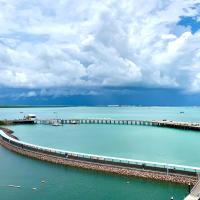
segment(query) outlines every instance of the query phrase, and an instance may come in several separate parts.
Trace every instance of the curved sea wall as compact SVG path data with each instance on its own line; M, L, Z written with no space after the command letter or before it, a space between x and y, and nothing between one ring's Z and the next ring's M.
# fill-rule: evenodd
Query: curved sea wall
M194 185L197 180L197 173L200 172L200 168L194 167L161 163L136 160L110 157L88 154L66 151L39 146L23 142L17 139L12 133L9 129L0 128L0 144L6 148L12 151L25 156L40 160L63 165L68 166L110 173L121 175L138 177L155 180L162 181L184 184L190 184Z
M0 127L0 130L4 132L5 134L14 139L19 140L16 136L13 135L14 132L11 130L7 128L4 128Z

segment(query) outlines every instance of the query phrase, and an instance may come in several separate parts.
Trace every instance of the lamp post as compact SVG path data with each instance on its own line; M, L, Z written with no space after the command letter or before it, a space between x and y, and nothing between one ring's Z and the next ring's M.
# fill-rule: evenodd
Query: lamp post
M188 193L192 192L191 191L191 184L189 182L188 187Z

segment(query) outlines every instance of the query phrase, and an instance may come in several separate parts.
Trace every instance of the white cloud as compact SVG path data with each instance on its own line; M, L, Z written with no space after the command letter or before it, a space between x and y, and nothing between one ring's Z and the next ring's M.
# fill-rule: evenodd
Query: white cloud
M125 86L164 87L178 88L196 92L200 91L200 68L199 64L200 52L199 48L200 44L200 32L192 34L190 28L181 26L177 24L181 16L196 16L198 13L197 4L200 0L165 0L151 0L147 3L145 0L137 1L133 0L123 1L110 0L100 1L84 1L61 0L55 1L45 0L41 1L37 0L29 2L25 0L0 0L0 86L9 87L36 88L34 89L44 88L69 87L85 88L93 86L103 87L108 86Z
M33 97L37 96L37 95L36 91L30 91L26 92L23 92L18 94L14 94L13 97L18 98L19 98L26 97L24 98L29 97Z

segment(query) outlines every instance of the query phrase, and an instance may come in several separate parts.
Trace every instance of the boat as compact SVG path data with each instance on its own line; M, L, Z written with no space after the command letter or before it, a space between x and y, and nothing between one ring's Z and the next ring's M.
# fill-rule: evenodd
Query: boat
M76 120L72 120L71 122L70 120L70 124L78 124Z
M8 185L8 187L21 188L21 186L15 185Z
M26 120L35 121L37 118L35 114L29 114L26 116L24 116L24 120Z
M58 123L53 123L52 126L62 126L62 124Z
M59 123L59 122L55 120L52 122L52 126L62 126L64 124Z

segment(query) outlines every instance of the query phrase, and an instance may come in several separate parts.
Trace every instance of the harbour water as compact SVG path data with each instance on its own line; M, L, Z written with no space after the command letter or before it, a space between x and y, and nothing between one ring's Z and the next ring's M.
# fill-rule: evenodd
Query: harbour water
M179 121L194 121L192 122L200 121L199 117L200 115L200 107L133 107L128 107L47 107L25 108L0 108L0 119L9 119L22 118L26 114L32 113L43 119L44 118L105 118L126 119L142 119L146 120L157 119L169 119ZM179 113L183 111L185 113Z
M181 200L187 193L187 187L174 184L153 182L139 179L123 177L83 170L75 169L41 162L17 155L6 150L0 147L0 199L5 200L13 200L17 199L24 200L28 199L33 200L56 200L72 200L91 200L95 199L100 200L105 200L109 199L114 200L122 200L120 199L129 200L133 199L136 200L141 200L145 199L154 200L169 199L173 195L176 200ZM11 188L6 186L10 184L18 185L22 188ZM45 179L45 184L40 182ZM32 188L37 188L37 190L32 190Z
M187 187L174 184L149 181L140 179L123 177L59 166L37 161L20 156L10 152L0 147L0 197L5 200L20 199L93 199L131 199L139 200L148 199L156 200L159 199L168 199L172 196L176 199L182 199L187 193ZM103 155L116 156L137 159L195 166L200 166L199 154L197 150L200 144L200 133L191 131L153 127L113 125L67 125L60 127L56 127L40 125L35 125L21 126L10 127L21 140L37 144L69 150ZM0 119L5 119L22 118L24 114L35 113L40 118L101 118L134 119L170 119L180 121L199 121L200 111L198 107L189 108L171 107L169 108L163 107L70 107L52 108L0 108ZM21 188L10 188L5 186L10 184L21 185ZM37 190L31 190L35 186ZM45 179L45 183L40 182Z
M57 127L49 125L29 125L9 126L10 129L14 130L16 136L23 141L43 146L72 151L77 152L101 155L108 156L150 161L193 166L200 167L200 152L196 150L200 147L200 133L196 131L180 130L168 128L150 126L130 125L99 125L91 124L71 125L66 125Z

